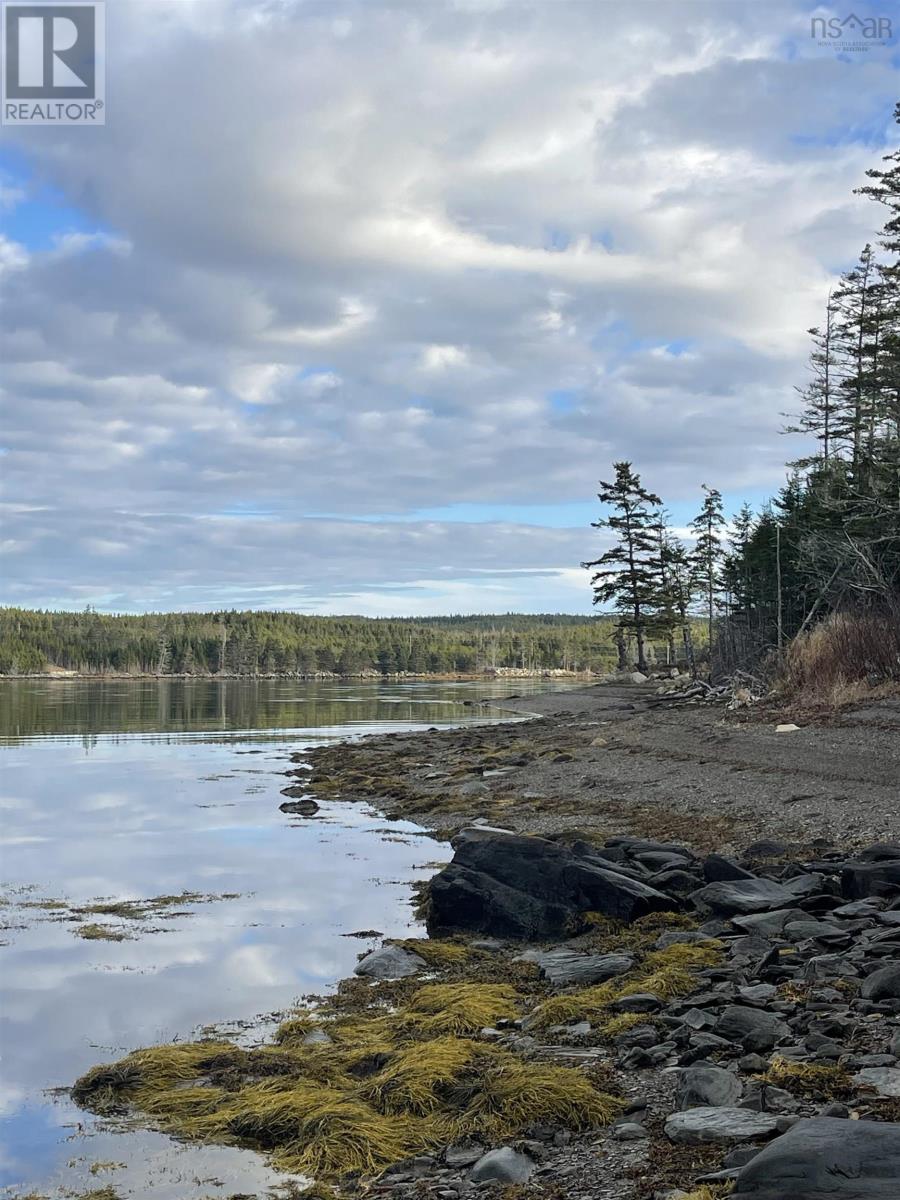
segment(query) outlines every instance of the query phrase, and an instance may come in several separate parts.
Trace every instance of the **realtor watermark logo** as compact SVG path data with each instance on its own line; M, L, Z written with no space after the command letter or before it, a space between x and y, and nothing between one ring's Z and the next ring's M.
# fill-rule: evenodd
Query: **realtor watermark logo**
M893 36L892 19L884 15L865 17L860 17L851 12L846 17L810 17L810 36L820 46L843 52L867 51L874 47L887 45Z
M105 5L101 0L91 3L2 3L2 93L0 115L3 125L104 125L105 119Z

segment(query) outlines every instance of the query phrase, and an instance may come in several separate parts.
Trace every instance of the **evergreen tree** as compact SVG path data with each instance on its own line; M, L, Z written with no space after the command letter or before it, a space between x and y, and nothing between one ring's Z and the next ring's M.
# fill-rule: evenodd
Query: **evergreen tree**
M696 535L696 542L691 556L699 588L703 595L707 612L708 642L711 652L714 639L714 623L717 609L720 605L723 584L722 571L725 555L722 535L726 527L721 492L704 484L704 501L701 510L690 525Z
M654 511L661 503L660 498L645 489L629 461L614 462L615 478L613 482L601 481L598 499L613 510L609 516L592 523L593 528L610 530L619 540L598 559L581 565L595 571L591 578L595 604L613 601L621 633L632 633L637 643L637 670L647 671L646 648L648 633L652 626L654 607L658 601L660 569L659 550L653 527Z
M807 330L814 343L809 362L812 379L805 387L797 389L803 399L803 408L796 423L786 427L785 432L811 434L820 442L818 455L801 459L790 465L801 467L811 466L819 456L826 463L833 452L840 376L840 363L837 344L837 324L838 304L829 292L824 326Z

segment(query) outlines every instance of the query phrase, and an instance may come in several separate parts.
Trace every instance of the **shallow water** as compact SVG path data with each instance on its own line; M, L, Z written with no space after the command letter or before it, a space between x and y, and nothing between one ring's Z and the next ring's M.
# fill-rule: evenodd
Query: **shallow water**
M407 822L387 822L362 805L324 804L315 819L292 818L278 809L289 753L321 742L382 731L485 720L463 701L547 689L551 683L518 679L475 683L308 683L281 681L5 681L0 684L0 768L2 775L0 966L2 973L2 1090L0 1094L0 1185L11 1195L32 1190L51 1195L112 1185L119 1195L178 1200L264 1191L286 1180L250 1150L183 1145L161 1135L96 1119L74 1107L65 1090L84 1069L148 1043L187 1039L207 1024L225 1025L226 1035L258 1039L301 995L326 991L352 970L359 952L376 943L342 935L376 929L389 936L421 933L410 912L410 885L448 857L447 848ZM185 891L202 897L156 909L141 919L90 915L82 918L130 935L126 941L84 940L71 907L96 901L179 896Z

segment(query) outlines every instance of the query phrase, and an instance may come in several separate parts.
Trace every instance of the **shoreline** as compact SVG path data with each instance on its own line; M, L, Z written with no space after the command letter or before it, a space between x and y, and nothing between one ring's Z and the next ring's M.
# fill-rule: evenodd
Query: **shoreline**
M827 722L778 733L773 715L745 710L729 713L721 703L668 708L653 686L593 684L586 687L477 701L486 723L422 732L377 734L346 743L322 746L296 757L306 766L287 773L326 799L365 801L389 818L409 819L444 836L478 820L516 830L544 835L578 832L681 838L701 849L723 850L769 835L805 842L828 837L847 846L900 838L900 700L879 700L833 715ZM526 718L518 721L489 723L492 711Z

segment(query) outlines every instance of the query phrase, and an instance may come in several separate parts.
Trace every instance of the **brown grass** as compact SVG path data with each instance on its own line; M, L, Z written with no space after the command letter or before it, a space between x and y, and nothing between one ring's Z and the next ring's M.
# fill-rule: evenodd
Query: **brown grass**
M858 613L833 613L815 627L794 639L786 653L777 687L786 699L812 706L835 708L900 691L900 614Z

